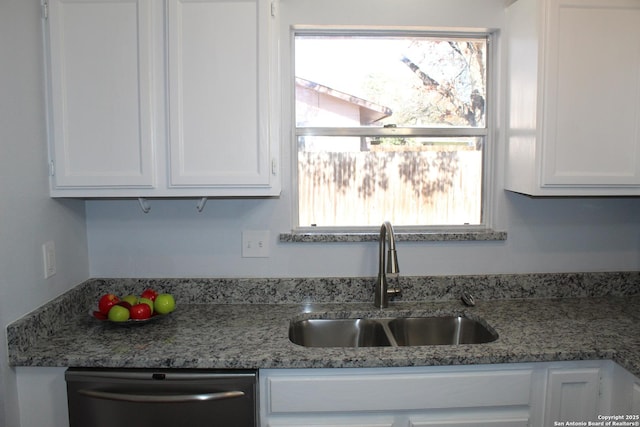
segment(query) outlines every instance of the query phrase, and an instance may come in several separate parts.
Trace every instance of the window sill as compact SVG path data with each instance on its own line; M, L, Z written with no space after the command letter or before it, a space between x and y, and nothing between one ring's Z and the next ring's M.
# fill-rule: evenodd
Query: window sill
M482 230L482 231L439 232L395 232L396 241L412 241L416 242L423 241L431 242L442 241L505 241L507 238L507 231ZM289 233L280 233L279 238L280 242L301 243L324 242L324 243L337 242L361 242L378 241L379 237L379 232L293 232Z

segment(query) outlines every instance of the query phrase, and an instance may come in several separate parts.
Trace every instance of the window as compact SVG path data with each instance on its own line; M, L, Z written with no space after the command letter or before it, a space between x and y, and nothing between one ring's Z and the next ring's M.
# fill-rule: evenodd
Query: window
M395 226L456 228L483 225L486 147L488 135L487 62L489 39L487 34L471 34L388 31L347 31L331 29L296 29L294 33L295 79L295 112L297 153L298 227L342 227L349 228L378 226L385 220L390 220Z

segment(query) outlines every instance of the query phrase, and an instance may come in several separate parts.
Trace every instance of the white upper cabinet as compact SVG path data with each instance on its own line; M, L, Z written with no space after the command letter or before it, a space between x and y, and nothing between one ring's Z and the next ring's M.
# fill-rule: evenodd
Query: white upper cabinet
M261 27L268 23L268 11L254 0L221 1L217 0L169 0L169 49L168 53L169 73L169 107L171 186L176 187L208 185L237 185L266 186L270 185L271 161L268 145L262 145L269 137L268 114L268 74L259 72L268 69L268 37L260 37Z
M50 102L49 112L52 165L55 190L98 187L149 189L155 187L154 132L152 121L152 66L151 61L152 45L150 0L94 1L77 1L51 0L48 7L49 76Z
M509 119L506 189L532 195L640 195L640 0L518 0L507 9Z
M51 194L55 197L173 197L272 196L280 194L278 126L274 114L278 107L276 83L277 51L275 9L270 0L49 0L45 31L49 43L47 48L51 174Z

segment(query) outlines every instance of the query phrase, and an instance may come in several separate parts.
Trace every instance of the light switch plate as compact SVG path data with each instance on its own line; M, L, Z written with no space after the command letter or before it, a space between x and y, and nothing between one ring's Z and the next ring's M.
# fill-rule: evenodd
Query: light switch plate
M242 233L242 257L252 258L253 257L269 257L269 243L270 233L268 230L264 231L244 230Z

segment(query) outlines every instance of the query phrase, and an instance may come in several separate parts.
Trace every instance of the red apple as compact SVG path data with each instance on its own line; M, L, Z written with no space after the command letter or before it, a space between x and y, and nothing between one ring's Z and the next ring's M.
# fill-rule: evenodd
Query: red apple
M107 320L107 315L106 315L99 311L93 311L93 316L98 319L101 320Z
M140 303L132 306L129 311L131 319L141 320L150 318L152 314L151 308L148 304L144 303Z
M118 305L123 307L127 309L128 310L130 310L132 306L133 305L126 301L119 301L114 305Z
M144 290L141 295L141 298L146 298L154 302L158 294L155 290L149 288L149 289Z
M119 302L119 298L114 294L109 293L102 296L99 301L98 306L99 311L106 316L112 306Z

